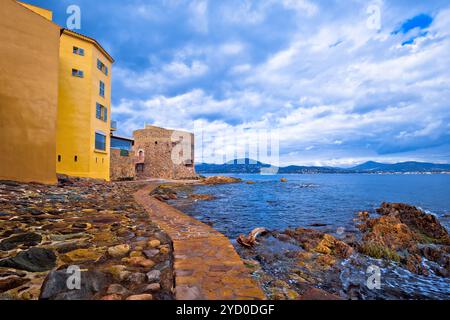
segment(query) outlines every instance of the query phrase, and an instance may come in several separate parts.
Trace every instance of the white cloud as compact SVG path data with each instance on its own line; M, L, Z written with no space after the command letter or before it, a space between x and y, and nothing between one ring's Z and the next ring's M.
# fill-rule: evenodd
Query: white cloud
M360 4L357 9L337 13L339 21L321 17L319 11L327 9L308 1L285 0L276 2L268 0L260 2L238 1L234 7L222 2L219 7L228 29L231 22L242 25L267 23L269 10L280 4L288 9L307 16L314 21L298 20L298 30L293 28L289 43L273 53L262 58L251 43L223 36L218 42L184 46L175 53L172 62L138 73L128 70L119 69L116 74L127 87L151 90L149 97L137 99L124 99L112 110L126 120L124 130L134 129L146 122L168 127L191 130L195 121L201 120L208 133L233 128L276 128L280 130L284 163L332 165L352 165L358 162L375 159L387 161L404 160L426 160L432 148L448 148L450 112L450 54L450 9L440 11L429 29L429 34L419 37L411 46L402 46L407 36L402 34L393 35L390 26L403 22L399 17L395 22L384 16L382 31L367 28L366 4ZM206 27L201 29L208 32L208 4L204 1L196 1L193 12L200 17L206 17ZM219 72L211 91L207 78L205 89L194 80ZM185 83L189 89L169 95L162 90ZM449 155L441 150L432 160L437 161ZM223 145L224 150L229 150L231 145ZM220 74L221 67L227 70Z

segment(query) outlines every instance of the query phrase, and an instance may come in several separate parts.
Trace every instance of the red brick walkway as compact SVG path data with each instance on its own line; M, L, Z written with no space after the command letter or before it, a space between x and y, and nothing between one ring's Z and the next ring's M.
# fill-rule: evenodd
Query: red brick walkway
M148 194L155 188L155 184L138 191L134 196L137 202L145 207L153 221L158 224L172 238L174 247L175 265L176 299L181 300L203 300L264 299L264 294L250 275L228 238L209 226L194 219L168 205L153 198Z

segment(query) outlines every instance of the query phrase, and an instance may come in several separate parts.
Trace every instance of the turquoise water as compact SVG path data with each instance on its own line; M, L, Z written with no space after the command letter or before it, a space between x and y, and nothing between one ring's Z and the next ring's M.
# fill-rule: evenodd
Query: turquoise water
M203 221L213 224L216 229L233 239L240 234L249 232L256 227L265 227L270 229L283 230L289 227L307 227L314 224L326 224L321 229L332 233L339 228L344 228L349 231L354 230L355 226L353 220L357 212L363 210L373 211L380 206L382 202L402 202L417 206L429 213L436 214L447 229L450 225L450 175L382 175L360 174L314 174L310 175L265 176L261 175L232 175L247 181L253 181L257 184L250 185L245 183L214 186L196 186L194 192L214 195L216 199L212 201L200 201L193 203L189 201L177 201L175 205L185 212ZM287 183L280 183L282 176L288 179Z

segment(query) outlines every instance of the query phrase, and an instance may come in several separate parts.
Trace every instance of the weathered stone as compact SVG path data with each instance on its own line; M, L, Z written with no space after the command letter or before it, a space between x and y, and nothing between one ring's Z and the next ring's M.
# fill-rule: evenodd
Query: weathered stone
M161 244L162 243L158 240L152 240L148 242L148 246L151 248L156 248L160 246Z
M61 258L64 262L69 263L79 263L89 261L96 261L102 257L103 256L103 252L98 250L99 249L78 249L67 253L63 256Z
M112 247L108 248L108 253L111 257L116 258L124 257L125 256L129 253L131 249L129 245L127 244L121 244L123 245L119 245Z
M47 249L39 248L32 248L28 250L21 252L15 257L6 259L0 260L0 267L4 267L11 268L33 272L41 272L49 270L56 266L56 256L53 251Z
M12 237L5 239L0 242L0 251L5 251L14 249L21 245L24 245L28 247L38 245L42 240L42 236L33 232L29 232L31 233L26 233L12 236Z
M143 252L146 257L150 259L153 258L160 253L160 251L156 249L150 249L148 250L144 250Z
M135 284L142 284L146 282L146 275L142 273L132 273L128 275L125 280L130 283Z
M440 223L436 216L429 214L427 214L413 206L399 203L383 203L381 207L377 211L379 214L387 216L387 215L397 217L403 224L407 225L410 229L427 237L431 240L435 240L450 245L450 238L447 231Z
M156 292L160 290L161 290L161 285L158 283L152 283L148 285L145 288L144 292L152 292L150 293Z
M149 283L158 282L160 281L161 273L159 270L155 270L151 271L146 274L147 278L147 280Z
M28 279L23 278L15 276L11 276L3 279L0 279L0 293L2 293L21 286L29 281Z
M67 270L60 270L58 271L53 271L48 274L41 289L40 299L49 300L89 300L106 288L110 279L106 274L98 271L82 271L81 273L80 290L70 290L67 285L67 283L72 274L67 272Z
M108 295L112 295L117 294L117 295L126 296L130 295L130 291L121 285L119 284L113 284L108 287L107 292Z
M144 301L153 300L153 296L150 294L141 294L139 295L134 295L130 296L125 300L140 301Z

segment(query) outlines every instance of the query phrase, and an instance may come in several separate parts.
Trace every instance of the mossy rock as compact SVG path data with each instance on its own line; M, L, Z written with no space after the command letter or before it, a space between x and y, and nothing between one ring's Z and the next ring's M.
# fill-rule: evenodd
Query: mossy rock
M375 243L364 243L360 248L361 253L374 258L379 259L384 259L398 262L402 261L400 256L397 252L382 245Z

